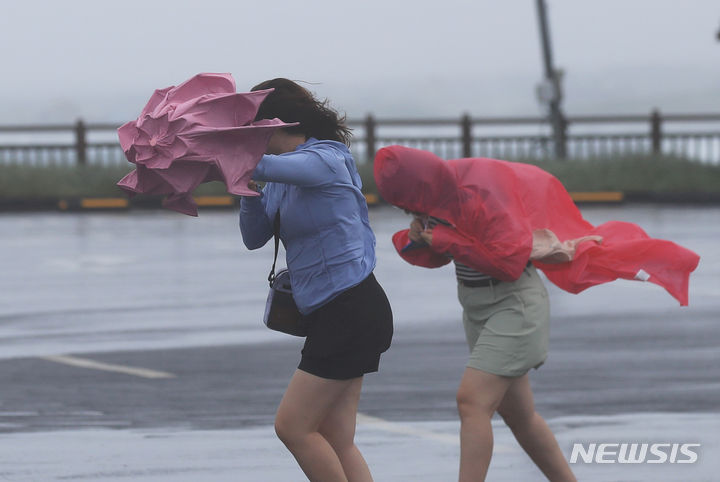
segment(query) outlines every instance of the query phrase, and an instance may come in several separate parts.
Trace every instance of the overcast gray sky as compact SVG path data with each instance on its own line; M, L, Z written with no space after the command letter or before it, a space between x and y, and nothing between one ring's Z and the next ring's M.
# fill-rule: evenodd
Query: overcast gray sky
M467 111L474 116L539 114L534 88L543 75L534 0L304 0L154 0L62 0L4 0L0 26L2 53L2 88L0 92L0 123L69 122L80 116L92 121L124 121L135 118L154 89L177 84L199 72L231 72L242 92L261 80L281 76L315 82L311 89L354 118L372 112L382 116L455 116ZM565 70L565 110L569 113L646 113L655 106L667 112L691 111L720 112L720 43L715 38L720 25L720 3L716 0L547 0L556 65Z

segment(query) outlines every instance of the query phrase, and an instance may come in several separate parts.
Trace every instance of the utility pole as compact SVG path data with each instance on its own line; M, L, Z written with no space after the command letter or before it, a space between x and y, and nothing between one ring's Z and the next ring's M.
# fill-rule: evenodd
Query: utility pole
M552 54L545 2L544 0L536 0L538 18L540 30L543 59L545 74L545 81L549 91L546 95L545 101L549 107L549 116L553 131L554 144L556 157L560 159L566 158L566 123L560 106L561 100L561 91L560 80L557 73L553 67Z

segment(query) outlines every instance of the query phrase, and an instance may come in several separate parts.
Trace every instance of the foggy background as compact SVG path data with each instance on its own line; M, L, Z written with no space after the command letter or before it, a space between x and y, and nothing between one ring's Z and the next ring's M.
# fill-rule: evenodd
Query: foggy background
M178 84L199 72L231 72L242 92L264 79L282 76L314 83L309 88L355 119L370 113L380 116L456 116L466 112L474 116L541 114L534 88L544 76L534 0L489 1L427 0L308 1L128 0L121 2L74 0L60 2L24 0L5 3L0 22L3 73L0 94L0 120L1 124L69 122L81 117L90 122L123 122L136 117L154 89ZM715 37L720 26L720 4L715 0L609 0L605 1L547 0L555 67L565 70L563 107L567 114L646 113L655 107L664 112L717 112L720 104L720 44Z

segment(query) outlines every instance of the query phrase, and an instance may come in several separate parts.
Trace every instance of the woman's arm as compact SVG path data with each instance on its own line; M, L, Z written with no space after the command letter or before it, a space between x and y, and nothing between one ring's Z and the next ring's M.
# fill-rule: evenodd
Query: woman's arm
M243 240L247 248L251 250L260 248L266 244L269 239L273 237L273 224L268 218L265 209L265 194L255 197L242 196L240 209L239 222Z
M409 246L411 240L409 234L410 230L405 230L395 233L392 240L399 255L409 263L413 265L429 268L435 268L443 266L447 264L452 260L449 257L434 251L427 245L421 245L417 242L413 245Z
M514 281L520 277L530 257L532 249L532 237L530 234L527 240L522 240L520 232L513 236L508 233L508 239L518 239L518 242L506 243L497 242L487 245L476 240L463 235L453 228L437 224L430 232L426 231L422 235L431 246L434 251L441 253L450 253L454 259L474 269L504 281Z
M344 159L338 161L337 167L330 161L324 159L319 154L306 150L300 150L278 155L265 154L257 166L252 178L257 181L270 181L306 187L316 187L333 182L339 177L338 168L341 162L344 167Z

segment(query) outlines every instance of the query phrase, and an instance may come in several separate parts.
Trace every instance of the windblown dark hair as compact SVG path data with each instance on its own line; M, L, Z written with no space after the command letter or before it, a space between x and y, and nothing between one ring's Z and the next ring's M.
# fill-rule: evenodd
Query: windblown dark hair
M351 129L345 125L345 116L340 116L337 111L330 107L328 99L321 101L316 99L311 92L291 80L284 78L276 78L265 81L253 87L251 91L274 89L265 99L260 106L255 120L278 118L287 123L299 122L299 125L285 128L286 132L303 134L308 138L313 137L317 139L330 140L341 142L349 146L351 137Z

